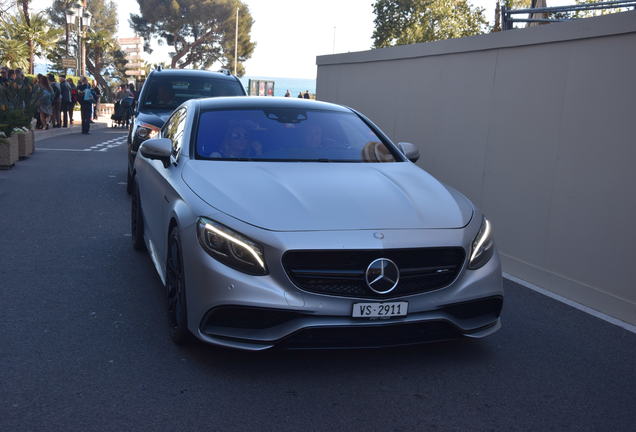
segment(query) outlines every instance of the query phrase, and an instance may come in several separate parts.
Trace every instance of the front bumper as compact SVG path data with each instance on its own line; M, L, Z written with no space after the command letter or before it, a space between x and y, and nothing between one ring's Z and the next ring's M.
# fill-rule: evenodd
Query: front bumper
M265 246L270 274L263 276L250 276L229 268L210 257L198 244L194 227L184 229L181 236L183 244L189 330L201 341L222 346L248 350L262 350L275 347L290 348L359 348L407 345L461 337L480 338L490 335L500 328L499 318L503 301L503 293L500 261L496 253L486 265L477 270L467 270L465 262L458 276L449 286L433 291L384 299L342 297L306 292L295 286L285 272L281 263L282 254L287 250L302 249L309 243L318 249L331 247L324 233L276 233L277 244ZM461 230L420 230L416 232L386 232L381 245L367 232L341 232L338 237L343 244L355 244L361 249L377 248L455 246L468 244L477 232ZM361 302L385 302L406 300L409 304L408 316L382 320L352 318L353 304Z
M449 306L433 311L413 314L406 317L381 320L358 319L346 317L320 316L307 315L294 311L286 311L250 308L223 307L212 310L203 318L199 331L199 339L211 343L230 347L257 350L279 347L290 349L357 348L375 348L417 344L463 337L480 338L492 334L500 328L499 316L504 298L498 296ZM241 318L239 323L236 316ZM259 322L259 318L266 318Z

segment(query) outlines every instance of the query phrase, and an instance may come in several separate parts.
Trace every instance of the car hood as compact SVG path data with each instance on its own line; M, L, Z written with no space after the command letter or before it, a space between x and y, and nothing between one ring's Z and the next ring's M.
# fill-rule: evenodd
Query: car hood
M252 225L273 231L308 231L376 229L421 229L460 228L466 226L472 217L473 206L463 195L445 186L423 170L408 162L388 163L357 163L247 162L190 160L183 169L182 178L195 194L215 209Z
M166 111L162 110L145 110L138 113L136 118L138 122L148 123L156 126L161 128L170 116L172 112L171 110Z

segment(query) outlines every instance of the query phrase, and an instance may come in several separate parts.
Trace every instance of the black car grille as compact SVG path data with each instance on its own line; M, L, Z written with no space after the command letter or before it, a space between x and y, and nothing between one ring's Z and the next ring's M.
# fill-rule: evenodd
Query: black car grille
M459 247L444 247L439 248L390 249L370 250L288 251L283 257L283 265L288 275L294 284L305 291L338 296L370 298L389 298L435 290L449 285L457 276L462 267L465 257L464 249ZM400 275L397 287L388 294L377 294L366 285L365 272L370 263L379 258L389 258L399 267Z

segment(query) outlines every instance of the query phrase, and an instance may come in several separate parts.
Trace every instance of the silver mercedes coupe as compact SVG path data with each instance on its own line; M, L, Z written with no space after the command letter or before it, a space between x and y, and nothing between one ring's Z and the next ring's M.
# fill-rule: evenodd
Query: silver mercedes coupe
M358 348L408 345L460 337L481 338L499 330L503 296L501 266L494 246L492 225L468 199L414 164L420 154L415 144L394 143L363 114L342 106L293 98L242 97L190 100L176 109L162 128L159 137L144 142L134 164L131 221L133 247L148 251L166 290L171 338L180 345L193 337L207 343L247 350L262 350L272 348Z

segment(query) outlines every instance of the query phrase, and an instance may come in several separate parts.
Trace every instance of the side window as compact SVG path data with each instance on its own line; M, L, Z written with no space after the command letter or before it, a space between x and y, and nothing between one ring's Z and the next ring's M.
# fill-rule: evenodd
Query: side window
M182 107L171 116L162 129L162 137L171 139L173 144L173 155L176 159L180 152L183 141L183 136L187 114L186 109Z

